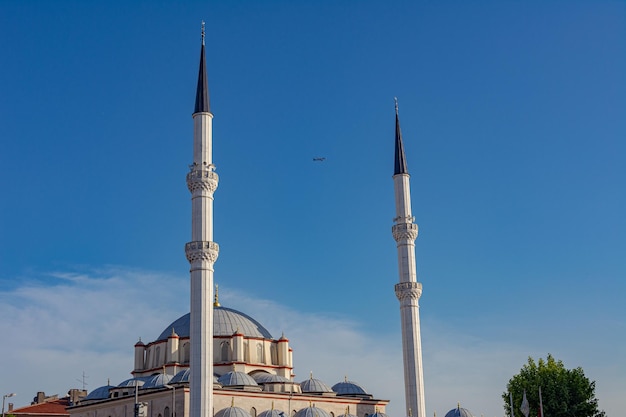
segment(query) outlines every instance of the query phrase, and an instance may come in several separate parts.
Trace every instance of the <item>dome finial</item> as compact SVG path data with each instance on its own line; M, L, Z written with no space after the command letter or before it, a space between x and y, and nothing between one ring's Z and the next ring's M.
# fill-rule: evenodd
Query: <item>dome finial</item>
M273 412L274 408L274 401L272 401L271 405L271 409Z
M398 101L397 97L394 97L395 106L396 116L398 113Z
M214 303L214 307L220 307L218 292L218 284L215 284L215 288Z
M408 415L410 417L412 417L412 410L409 406Z
M231 407L234 407L234 397L232 397L231 402Z
M310 373L310 379L313 379L313 374L311 370Z
M344 375L344 382L348 382L347 375Z
M205 23L203 19L201 22L201 29L202 45L205 45Z

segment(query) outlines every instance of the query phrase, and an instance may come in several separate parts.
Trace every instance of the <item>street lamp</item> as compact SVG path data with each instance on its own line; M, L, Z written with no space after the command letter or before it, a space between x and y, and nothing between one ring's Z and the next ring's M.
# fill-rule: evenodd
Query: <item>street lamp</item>
M5 401L7 397L12 397L16 395L15 393L11 393L3 395L2 410L2 417L5 417Z
M172 389L172 402L171 417L175 417L175 386L167 384L162 385L166 388L171 389Z

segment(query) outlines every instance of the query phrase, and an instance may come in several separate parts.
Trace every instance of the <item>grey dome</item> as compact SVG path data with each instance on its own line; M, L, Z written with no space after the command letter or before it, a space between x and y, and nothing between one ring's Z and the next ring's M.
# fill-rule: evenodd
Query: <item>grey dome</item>
M109 391L111 388L115 388L116 387L109 385L105 385L107 386L102 386L91 391L82 401L94 400L98 400L105 399L109 397Z
M251 415L247 412L241 408L232 406L230 407L219 410L214 417L251 417Z
M184 370L177 373L169 382L171 384L178 383L189 382L189 377L190 369L188 368Z
M388 417L388 415L384 413L377 411L375 413L370 415L369 417Z
M258 386L257 382L249 375L243 372L231 371L218 378L218 382L223 386Z
M172 376L168 374L157 374L151 376L147 378L141 389L145 389L152 388L161 387L170 382L172 378Z
M320 380L311 378L300 383L301 388L303 393L315 393L330 392L334 391L326 384Z
M221 307L214 307L213 326L213 330L214 336L231 336L237 331L248 337L255 337L269 339L273 339L270 333L258 322L249 316L236 310L219 306ZM156 341L165 340L172 334L172 329L174 329L177 335L182 338L188 338L190 334L190 313L187 313L165 328Z
M258 417L285 417L285 413L284 412L280 410L273 409L271 410L267 410L262 412L258 414Z
M309 406L298 411L294 416L295 417L332 417L328 411L318 408L314 406Z
M332 390L339 395L369 395L364 388L357 383L352 381L345 380L336 384L332 386Z
M447 413L446 413L445 417L473 417L473 416L470 411L464 408L461 408L459 404L456 408L451 410Z

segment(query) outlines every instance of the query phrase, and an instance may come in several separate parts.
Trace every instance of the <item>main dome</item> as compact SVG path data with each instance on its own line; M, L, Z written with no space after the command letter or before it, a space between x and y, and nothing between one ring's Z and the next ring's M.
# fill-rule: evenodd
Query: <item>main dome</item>
M225 307L214 307L213 324L213 330L214 336L231 336L237 331L248 337L255 337L269 339L273 339L268 330L264 328L261 324L249 316L239 311ZM187 313L167 326L155 341L166 340L172 333L172 329L180 338L188 338L190 334L190 313Z

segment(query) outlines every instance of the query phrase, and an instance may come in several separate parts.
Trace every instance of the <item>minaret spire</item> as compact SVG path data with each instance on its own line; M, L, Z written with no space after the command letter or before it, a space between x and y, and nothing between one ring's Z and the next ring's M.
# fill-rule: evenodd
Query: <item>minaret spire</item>
M192 226L191 241L185 245L186 256L190 264L190 355L190 417L211 417L213 412L213 284L214 264L218 257L219 247L213 240L213 196L218 184L218 176L214 171L215 167L212 162L212 115L209 109L208 90L205 59L204 22L202 22L202 42L195 108L193 115L194 131L193 160L186 178L188 188L192 196Z
M419 305L418 301L422 292L422 284L417 281L415 250L415 240L418 234L418 228L411 211L410 182L400 127L398 112L398 102L395 98L395 110L396 114L394 176L393 174L396 214L392 230L393 236L397 243L399 279L399 283L395 285L395 292L400 304L404 371L406 411L406 416L425 417L425 407L419 311Z
M202 38L200 62L195 104L194 113L205 112L210 112L210 105L208 89L208 83L206 71L205 46L205 22L202 20L201 38Z
M397 98L394 98L395 102L395 112L396 116L395 123L395 147L394 170L394 175L401 174L408 174L408 172L401 131L400 127L398 107L398 102Z

